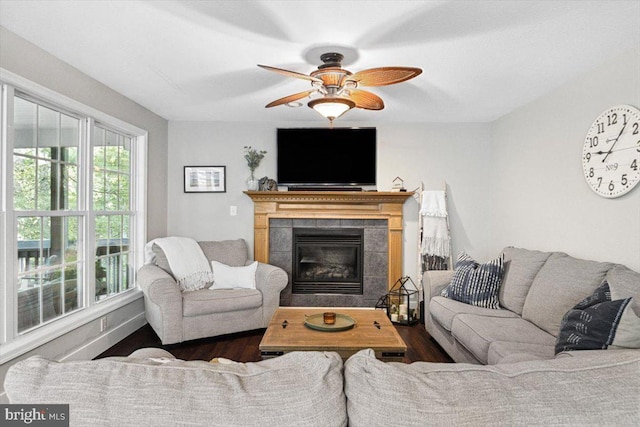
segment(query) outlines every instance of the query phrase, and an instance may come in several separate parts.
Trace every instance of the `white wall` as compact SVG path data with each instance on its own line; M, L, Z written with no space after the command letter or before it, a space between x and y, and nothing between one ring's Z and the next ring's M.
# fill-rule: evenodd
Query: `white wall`
M496 253L503 247L509 245L534 249L563 251L580 258L621 263L640 272L640 187L617 199L605 199L592 192L583 176L581 160L583 142L588 129L599 114L612 105L627 104L640 108L640 46L566 84L551 93L497 120L492 126L492 150L490 184L486 191L492 200L490 249Z
M265 123L193 122L169 122L168 235L190 236L200 240L210 240L244 238L253 249L253 203L244 193L249 170L243 157L243 146L248 145L268 152L260 167L256 172L257 177L267 176L276 178L276 128L281 127L320 127L328 125L321 121L308 122ZM445 180L448 186L454 250L466 249L481 258L489 256L484 247L488 237L487 217L490 204L484 191L488 184L488 161L490 157L490 126L486 124L378 124L378 190L390 190L394 177L401 176L408 190L415 189L422 180L427 189L441 189ZM183 193L183 167L189 165L225 165L227 174L227 193ZM417 202L412 198L405 203L404 274L416 279L417 269ZM376 123L350 123L344 119L338 126L376 126ZM238 216L230 216L229 208L237 205Z

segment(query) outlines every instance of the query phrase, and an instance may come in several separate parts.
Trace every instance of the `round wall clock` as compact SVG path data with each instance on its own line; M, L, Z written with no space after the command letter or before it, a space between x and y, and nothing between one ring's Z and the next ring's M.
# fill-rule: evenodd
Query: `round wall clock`
M621 196L632 190L640 181L640 110L634 107L626 105L618 105L608 109L598 116L588 131L584 143L582 157L584 175L587 182L593 191L602 197L613 198Z

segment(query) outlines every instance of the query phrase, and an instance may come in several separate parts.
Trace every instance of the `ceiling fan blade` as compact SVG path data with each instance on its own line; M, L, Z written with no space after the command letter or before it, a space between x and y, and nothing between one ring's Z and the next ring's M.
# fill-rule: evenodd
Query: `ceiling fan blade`
M263 65L258 64L258 66L264 69L278 73L286 76L291 77L307 80L318 83L322 84L322 80L311 76L296 72L269 66Z
M359 108L371 110L382 110L384 107L384 103L382 99L378 96L370 92L362 90L356 89L349 90L350 94L349 98L356 103L356 107Z
M290 95L271 102L264 107L268 108L284 104L298 100L306 97L318 91L316 90L310 90Z
M419 75L423 72L420 68L408 67L380 67L360 71L348 77L347 81L354 81L361 86L382 86L394 84L406 81Z

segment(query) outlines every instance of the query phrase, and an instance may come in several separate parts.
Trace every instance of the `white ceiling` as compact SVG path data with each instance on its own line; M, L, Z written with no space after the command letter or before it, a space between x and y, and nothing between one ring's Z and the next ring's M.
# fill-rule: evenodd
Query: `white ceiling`
M168 120L229 121L304 121L322 119L309 108L264 107L269 101L310 88L308 81L290 78L257 68L256 64L265 64L308 74L320 64L319 58L310 63L305 60L306 54L322 45L345 46L356 50L359 57L345 68L354 72L366 68L395 65L421 67L424 73L411 81L392 86L367 88L383 98L387 107L381 111L349 111L348 121L407 122L490 122L627 50L640 46L640 0L628 1L316 1L23 1L0 0L0 25L17 34Z

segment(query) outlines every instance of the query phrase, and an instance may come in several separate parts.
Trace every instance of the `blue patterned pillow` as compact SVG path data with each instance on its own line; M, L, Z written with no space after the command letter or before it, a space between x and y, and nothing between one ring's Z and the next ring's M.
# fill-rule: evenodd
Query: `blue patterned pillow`
M555 354L563 351L605 349L611 346L619 348L640 348L640 319L635 313L631 305L632 297L613 300L609 284L606 279L595 292L568 311L563 318L555 346Z
M442 291L441 295L458 301L480 307L495 309L499 309L499 288L501 284L504 273L504 254L487 263L483 264L478 263L466 253L462 252L457 259L455 271L451 283Z

